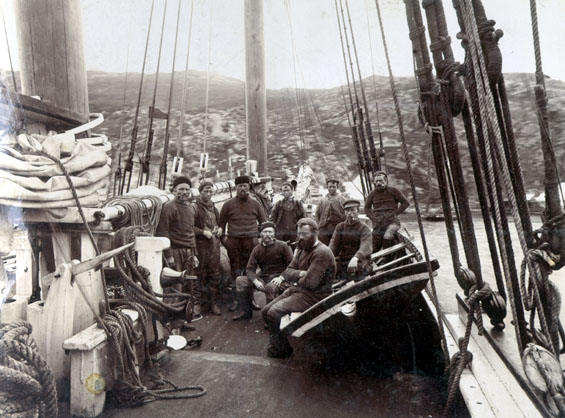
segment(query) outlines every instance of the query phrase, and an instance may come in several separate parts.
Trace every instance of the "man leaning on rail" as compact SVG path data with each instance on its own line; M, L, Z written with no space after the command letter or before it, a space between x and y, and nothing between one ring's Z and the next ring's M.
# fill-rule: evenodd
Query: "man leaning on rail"
M290 264L280 276L289 287L283 293L263 308L262 312L263 318L270 331L270 342L267 354L271 357L283 358L290 357L292 353L292 349L287 339L280 331L280 323L283 316L292 312L303 312L318 302L331 294L336 267L334 256L327 246L318 240L318 225L312 218L302 218L297 223L298 247Z
M388 186L388 177L385 172L379 171L375 173L374 180L375 188L368 196L365 203L365 212L373 224L373 252L377 252L381 249L387 248L394 245L395 234L400 228L400 222L397 216L405 211L410 205L408 200L400 190L394 187Z

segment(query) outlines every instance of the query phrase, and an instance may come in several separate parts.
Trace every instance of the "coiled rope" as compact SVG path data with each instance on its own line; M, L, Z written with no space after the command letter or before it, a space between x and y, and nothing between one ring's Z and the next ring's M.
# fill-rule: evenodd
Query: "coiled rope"
M17 321L5 324L0 324L0 416L6 416L10 414L23 414L35 410L40 418L54 418L58 416L56 387L52 371L38 352L37 346L31 335L32 325L25 321Z
M114 230L118 230L123 227L128 226L136 226L140 227L142 231L153 235L158 224L163 204L160 198L156 196L121 196L110 199L104 203L104 207L115 206L122 206L125 210L123 215L118 218L111 220L112 226ZM151 206L147 205L143 200L151 200ZM144 220L144 214L147 214L147 221Z

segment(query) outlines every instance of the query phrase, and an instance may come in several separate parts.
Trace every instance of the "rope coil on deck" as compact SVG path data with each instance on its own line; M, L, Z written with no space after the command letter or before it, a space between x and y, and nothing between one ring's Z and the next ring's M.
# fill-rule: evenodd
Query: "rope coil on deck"
M25 321L17 321L6 324L0 324L0 415L5 416L9 414L21 414L35 410L40 418L54 418L58 417L57 396L54 378L51 370L43 358L39 355L36 343L31 336L32 325Z

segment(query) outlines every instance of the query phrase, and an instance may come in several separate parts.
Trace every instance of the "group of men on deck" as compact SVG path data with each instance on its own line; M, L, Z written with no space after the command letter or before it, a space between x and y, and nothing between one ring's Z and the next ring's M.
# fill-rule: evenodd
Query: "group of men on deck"
M266 304L262 309L263 320L270 333L269 357L288 357L293 352L287 340L280 332L280 318L291 312L302 312L331 294L333 286L352 280L360 280L370 273L370 254L393 244L394 235L400 226L397 216L409 206L409 202L398 189L388 186L387 176L383 171L375 174L375 189L369 195L365 204L365 212L373 223L373 231L359 219L360 201L349 199L338 193L339 181L329 179L327 183L328 193L319 203L313 219L307 217L302 202L293 198L293 186L290 182L281 184L282 199L272 206L260 189L253 190L250 177L242 176L235 178L236 196L225 202L219 212L212 200L214 185L206 180L199 185L199 196L192 201L190 179L180 176L173 181L174 200L164 204L156 235L170 238L171 246L165 253L167 264L180 271L187 270L199 278L189 282L187 291L192 295L193 313L196 317L202 313L202 287L207 286L211 312L220 316L220 250L222 244L226 249L230 263L232 299L229 310L233 312L240 310L232 317L235 321L251 319L254 309L260 309L252 298L255 290L265 292Z

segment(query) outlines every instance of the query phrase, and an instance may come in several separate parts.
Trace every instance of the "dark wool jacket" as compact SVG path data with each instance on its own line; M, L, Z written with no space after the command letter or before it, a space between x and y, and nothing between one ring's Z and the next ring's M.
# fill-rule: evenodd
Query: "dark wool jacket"
M246 270L248 278L252 281L258 277L256 271L258 266L261 270L259 276L262 280L269 281L273 278L281 274L288 266L292 260L293 256L292 250L284 241L277 240L271 245L265 246L260 243L256 246L255 246L250 255Z
M359 221L352 225L344 222L337 225L330 242L329 247L333 254L341 260L351 260L354 256L361 260L368 259L372 252L372 233L370 228L362 222Z
M276 202L273 208L270 216L270 220L278 227L280 225L284 211L283 207L285 203L284 199ZM294 207L295 223L300 219L305 218L305 210L303 204L298 200L294 199L292 200Z
M382 192L376 189L370 192L367 198L364 206L366 214L372 222L380 225L389 224L397 220L397 215L404 212L408 208L410 204L408 200L400 190L394 187L388 186Z
M332 290L332 282L334 281L336 272L336 265L334 256L328 247L318 240L311 250L306 250L297 249L291 262L287 269L282 274L286 281L296 284L299 291L309 291L321 294L330 294ZM301 271L307 271L306 275L300 279L299 276Z
M245 200L234 197L226 202L222 207L220 213L219 225L226 234L226 223L228 226L227 236L231 237L239 238L248 237L254 237L258 236L258 225L266 221L266 217L260 203L256 200L250 197Z
M213 204L210 211L206 206L199 202L199 197L194 201L193 205L195 213L194 218L194 232L197 244L200 245L201 242L206 242L211 241L205 237L203 233L208 227L208 230L213 229L213 227L219 225L219 211ZM211 225L209 224L211 219Z
M156 230L155 235L169 238L172 247L164 251L166 257L172 256L172 249L177 248L195 248L194 223L194 208L189 204L180 203L175 199L165 203L162 208L158 226Z
M336 208L336 216L340 217L340 222L345 220L345 214L343 206L347 199L343 195L339 194L331 198L327 193L320 201L316 209L315 219L318 224L319 228L323 228L329 224L330 224L330 207L333 201L334 202L338 203L333 206Z

